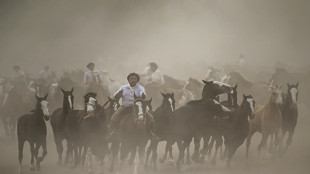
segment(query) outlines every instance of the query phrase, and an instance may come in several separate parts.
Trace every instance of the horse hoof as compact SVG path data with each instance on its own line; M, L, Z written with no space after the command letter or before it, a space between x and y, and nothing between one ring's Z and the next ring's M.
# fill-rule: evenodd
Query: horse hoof
M186 165L191 165L192 164L190 160L187 160L186 163Z
M57 162L57 166L61 166L62 165L62 161L60 160L58 161Z
M128 161L128 165L130 166L133 165L134 161L135 160L131 159Z
M159 162L163 164L165 160L164 158L160 158L159 161Z
M30 171L35 171L35 166L33 165L30 166Z
M148 171L149 167L146 163L144 166L144 170Z
M112 167L111 168L110 166L109 171L111 174L114 170L114 168Z

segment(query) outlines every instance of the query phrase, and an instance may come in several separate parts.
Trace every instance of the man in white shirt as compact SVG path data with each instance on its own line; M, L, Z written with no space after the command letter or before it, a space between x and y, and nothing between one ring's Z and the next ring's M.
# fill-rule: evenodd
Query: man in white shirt
M147 98L146 97L146 93L144 87L138 84L136 84L140 81L140 77L138 74L134 73L130 73L127 77L127 79L129 83L120 87L120 89L114 94L114 98L117 102L121 97L122 99L122 103L120 107L115 112L111 117L111 121L109 125L109 134L107 138L108 139L110 139L115 129L116 129L120 122L129 111L131 111L134 105L135 98L134 95L143 99ZM155 133L151 134L154 135L154 134Z
M99 82L100 80L100 71L93 69L95 68L95 64L91 62L92 63L87 64L87 67L89 70L85 72L84 77L84 84L89 86L90 85L93 83L101 83Z
M152 74L151 73L151 78L149 80L146 84L146 85L154 87L162 87L164 84L164 78L162 74L158 68L158 65L156 63L152 62L149 65L150 69Z

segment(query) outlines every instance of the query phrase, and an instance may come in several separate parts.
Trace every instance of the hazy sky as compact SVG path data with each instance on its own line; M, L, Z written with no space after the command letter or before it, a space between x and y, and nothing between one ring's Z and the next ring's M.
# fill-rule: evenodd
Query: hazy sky
M21 65L25 71L33 73L38 72L42 66L49 64L51 68L60 72L64 69L86 69L85 65L91 60L98 64L100 69L106 68L110 73L118 72L122 76L132 71L141 72L144 66L151 61L157 62L163 72L182 79L191 76L199 77L205 74L208 64L220 68L229 63L235 63L242 52L249 65L255 65L273 67L276 61L281 61L285 64L292 64L295 69L310 66L310 0L304 0L194 0L111 0L107 1L99 0L22 0L18 1L0 0L0 60L1 66L0 73L5 74L12 71L11 67L16 64Z

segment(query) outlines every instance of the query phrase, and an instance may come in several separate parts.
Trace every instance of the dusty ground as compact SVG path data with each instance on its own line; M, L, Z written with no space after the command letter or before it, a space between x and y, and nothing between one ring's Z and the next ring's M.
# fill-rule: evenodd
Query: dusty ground
M310 119L308 114L300 113L300 115L294 137L293 138L293 143L289 149L288 153L283 157L275 160L271 160L264 164L258 164L257 159L257 148L260 138L260 134L256 133L253 139L250 150L250 158L248 164L244 158L245 150L245 143L238 150L233 160L232 169L228 171L225 167L225 163L218 159L218 162L216 166L211 166L211 164L207 162L204 164L193 164L184 168L181 173L199 174L201 173L224 174L230 173L233 174L261 174L259 173L268 174L308 174L310 170L310 139L309 132ZM25 174L56 174L78 174L87 173L86 167L80 167L73 169L69 167L57 167L56 163L57 155L49 123L47 123L49 130L48 137L48 154L42 165L42 170L39 172L33 172L29 171L30 157L29 145L26 143L24 150L24 163L23 168ZM0 138L0 146L1 150L0 161L0 174L14 174L18 172L17 145L17 140L12 138L6 137L1 131ZM158 173L167 174L171 174L178 173L175 168L167 164L162 164L158 163ZM123 173L132 173L132 167L129 167L126 162ZM163 153L163 142L159 148L159 158ZM176 158L177 156L176 152L178 148L174 147L174 154ZM109 166L109 161L106 160L105 166ZM110 173L106 167L104 173ZM152 172L142 172L145 173L154 173ZM0 130L3 130L1 125Z

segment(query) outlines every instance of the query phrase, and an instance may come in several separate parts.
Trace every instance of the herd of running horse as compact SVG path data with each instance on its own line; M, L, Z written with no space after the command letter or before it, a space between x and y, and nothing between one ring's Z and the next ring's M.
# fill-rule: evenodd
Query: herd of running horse
M283 155L291 143L297 121L298 112L297 108L298 90L298 84L287 84L287 92L283 94L281 85L275 85L271 83L268 87L269 99L264 105L255 106L255 95L242 95L242 103L238 105L238 85L233 86L217 81L203 81L199 100L192 100L176 108L175 92L161 93L162 99L161 104L153 111L152 104L152 99L146 100L135 97L133 113L128 113L120 123L110 142L106 141L109 123L112 115L121 104L107 96L107 101L101 105L97 103L97 93L91 92L84 95L84 109L74 109L74 89L67 91L61 89L63 96L63 106L49 115L47 96L41 97L36 96L36 108L30 113L19 118L17 123L19 171L22 172L23 147L26 140L30 143L31 153L31 170L40 170L40 164L47 155L46 137L47 133L46 121L50 119L50 123L52 128L58 156L57 165L70 164L74 167L87 163L89 174L94 172L94 156L99 162L100 172L103 172L103 164L107 156L111 161L109 171L121 172L124 162L128 157L128 164L133 166L133 173L143 173L143 170L151 168L155 171L157 170L157 149L160 141L166 142L165 153L159 160L162 164L166 161L173 163L172 146L177 143L179 157L176 162L176 169L181 170L184 165L189 165L193 161L199 163L204 162L206 156L210 154L215 143L215 150L213 156L210 160L211 164L215 164L218 150L224 145L225 149L220 158L226 159L226 167L230 168L232 158L239 147L246 141L246 158L247 158L252 135L256 132L260 132L262 136L258 149L260 156L260 161L266 159L267 140L270 136L269 152L275 157ZM153 140L149 134L149 129L153 129L160 140ZM63 161L63 140L67 141L66 154ZM194 151L190 157L190 143L194 141ZM227 93L227 100L221 101L219 96ZM38 156L40 147L44 148L42 156ZM282 143L287 132L288 136L286 144ZM199 148L203 139L203 147Z

